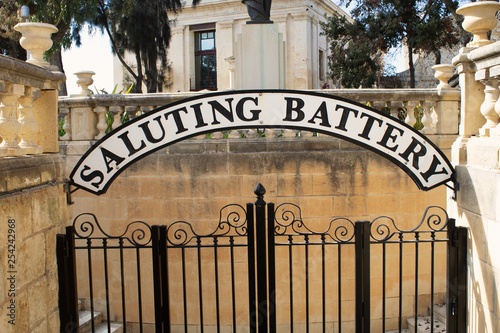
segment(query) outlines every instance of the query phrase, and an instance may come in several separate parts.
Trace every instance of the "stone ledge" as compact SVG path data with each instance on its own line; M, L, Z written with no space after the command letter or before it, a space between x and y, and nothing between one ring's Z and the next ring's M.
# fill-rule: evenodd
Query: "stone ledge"
M38 156L8 157L0 159L0 195L7 194L11 192L34 187L59 181L62 181L62 161L60 155L36 155Z

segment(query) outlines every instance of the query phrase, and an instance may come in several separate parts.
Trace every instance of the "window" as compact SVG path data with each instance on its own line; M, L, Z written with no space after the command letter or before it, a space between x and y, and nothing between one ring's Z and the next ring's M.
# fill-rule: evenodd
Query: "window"
M216 58L215 35L215 30L208 31L199 31L195 32L195 87L192 87L192 90L201 90L206 89L213 90L217 90L217 75Z

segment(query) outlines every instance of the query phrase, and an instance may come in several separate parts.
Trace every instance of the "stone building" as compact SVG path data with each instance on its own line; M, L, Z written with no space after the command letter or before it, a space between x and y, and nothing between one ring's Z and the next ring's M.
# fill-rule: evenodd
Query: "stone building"
M238 38L241 38L242 28L249 19L246 7L240 0L205 0L195 7L191 7L191 1L187 1L185 8L178 15L173 22L171 44L168 56L170 63L170 85L166 90L173 92L179 91L222 90L233 88L238 89L238 73L235 73L235 83L232 87L230 71L234 71L234 63L238 45ZM272 2L271 18L282 38L284 44L285 88L290 89L319 89L326 83L332 84L327 77L327 64L328 48L326 37L320 35L321 29L319 22L325 20L325 15L348 15L331 0L276 0ZM125 73L119 61L115 60L114 81L120 85L123 81ZM202 64L206 64L208 69L204 70ZM132 56L129 63L133 63Z

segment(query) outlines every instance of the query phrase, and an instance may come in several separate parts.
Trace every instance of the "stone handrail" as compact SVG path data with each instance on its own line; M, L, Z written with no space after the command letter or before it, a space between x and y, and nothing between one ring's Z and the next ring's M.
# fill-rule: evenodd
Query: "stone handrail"
M356 101L386 112L397 118L401 118L401 114L406 114L405 122L413 127L418 120L424 134L458 134L458 126L460 99L460 91L456 89L330 89L316 91ZM121 125L120 120L125 111L130 119L164 105L183 99L202 94L198 92L195 93L124 94L91 95L72 97L63 97L59 99L59 109L60 117L64 119L63 127L65 134L59 139L64 141L97 140L104 136L109 127L114 129ZM210 138L235 137L253 137L264 136L263 130L241 130L236 133L216 133L206 137ZM265 130L265 137L280 136L310 136L314 134L277 130ZM111 113L114 119L111 126L107 122ZM406 110L418 110L415 112L406 112ZM414 116L417 113L418 119Z
M58 151L57 130L57 95L60 85L65 79L65 74L58 72L52 72L45 68L8 57L0 55L0 157L10 156L33 155Z

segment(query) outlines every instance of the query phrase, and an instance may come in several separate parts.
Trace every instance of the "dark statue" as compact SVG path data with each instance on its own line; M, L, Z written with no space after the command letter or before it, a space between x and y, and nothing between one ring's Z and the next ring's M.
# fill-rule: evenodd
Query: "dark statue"
M273 23L270 19L271 1L273 0L241 0L247 6L247 10L250 17L252 21L247 21L247 23L256 24L269 23Z

